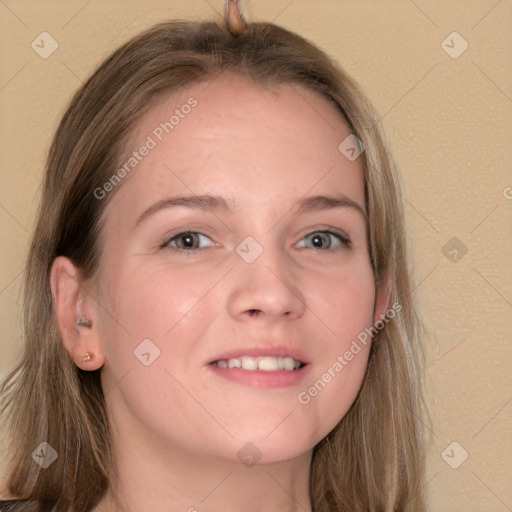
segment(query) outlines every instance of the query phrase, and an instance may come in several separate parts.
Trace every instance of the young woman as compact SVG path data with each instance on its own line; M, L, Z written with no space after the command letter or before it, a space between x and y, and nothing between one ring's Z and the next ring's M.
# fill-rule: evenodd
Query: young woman
M39 214L26 267L24 287L24 355L2 387L2 408L11 436L7 489L21 500L3 503L4 510L87 511L355 511L418 512L427 510L422 481L425 452L421 328L412 300L399 181L374 112L355 82L310 42L271 23L245 24L236 11L228 14L228 30L214 23L171 21L156 26L117 49L75 95L57 130L48 159Z

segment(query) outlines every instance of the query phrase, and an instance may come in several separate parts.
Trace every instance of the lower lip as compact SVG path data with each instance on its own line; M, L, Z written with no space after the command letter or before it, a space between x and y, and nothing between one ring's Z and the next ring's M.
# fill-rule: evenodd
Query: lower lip
M276 370L272 371L254 370L247 370L236 368L222 368L217 366L208 365L213 373L220 377L246 386L264 388L272 388L287 387L297 385L306 375L309 371L309 365L305 365L299 369L295 370Z

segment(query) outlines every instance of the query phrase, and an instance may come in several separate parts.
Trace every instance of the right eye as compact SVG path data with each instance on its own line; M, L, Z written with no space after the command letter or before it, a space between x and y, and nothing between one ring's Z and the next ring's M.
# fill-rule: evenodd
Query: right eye
M196 247L202 239L212 240L208 237L200 233L191 231L185 231L174 235L169 238L166 238L164 242L160 246L161 249L169 249L172 251L195 251L199 249L204 249L207 247Z

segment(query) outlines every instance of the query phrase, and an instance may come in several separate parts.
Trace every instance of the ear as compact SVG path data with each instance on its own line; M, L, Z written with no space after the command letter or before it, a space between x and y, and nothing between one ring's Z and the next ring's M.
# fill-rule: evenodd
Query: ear
M95 370L103 366L105 357L98 334L96 313L97 309L95 300L86 290L80 279L78 270L69 258L59 255L53 262L50 275L50 285L56 322L62 342L77 366L85 370Z
M375 301L373 319L373 324L375 325L377 321L382 320L386 313L391 307L391 296L392 290L390 278L386 277L379 282L377 287Z

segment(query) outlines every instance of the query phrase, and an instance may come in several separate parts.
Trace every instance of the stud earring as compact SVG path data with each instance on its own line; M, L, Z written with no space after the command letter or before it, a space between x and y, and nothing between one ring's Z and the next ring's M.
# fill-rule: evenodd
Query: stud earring
M82 364L85 364L89 362L92 358L91 354L87 353L82 357Z

